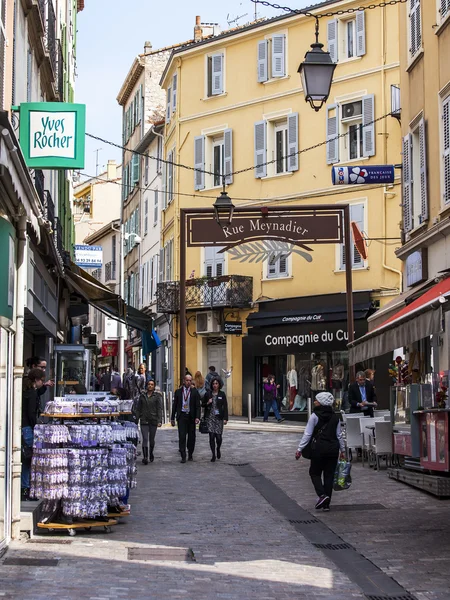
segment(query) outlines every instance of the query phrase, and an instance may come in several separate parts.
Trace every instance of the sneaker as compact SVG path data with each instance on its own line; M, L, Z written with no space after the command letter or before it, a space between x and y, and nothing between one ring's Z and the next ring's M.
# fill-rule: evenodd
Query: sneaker
M330 499L328 496L324 495L323 495L319 497L316 503L315 508L317 510L321 510L328 501L329 504Z
M276 421L279 423L280 423L285 421L285 418L282 417Z
M193 461L193 457L194 456L190 455L189 454L188 461Z

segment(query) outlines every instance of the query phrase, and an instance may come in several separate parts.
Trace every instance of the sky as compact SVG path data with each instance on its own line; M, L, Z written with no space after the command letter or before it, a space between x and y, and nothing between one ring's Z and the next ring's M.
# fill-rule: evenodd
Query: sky
M144 41L150 41L155 49L192 39L196 15L200 15L202 22L220 23L222 30L254 20L255 4L249 0L229 0L222 2L215 0L176 0L157 2L153 0L86 0L84 10L78 14L77 33L77 60L75 88L75 102L86 104L87 120L86 131L121 145L121 111L116 98L135 57L144 51ZM109 159L121 160L121 151L86 137L86 157L84 173L95 176L98 150L98 172L102 173ZM272 0L272 2L295 8L302 8L316 4L316 0ZM259 17L273 17L286 13L256 4ZM236 22L230 22L238 17L242 17Z

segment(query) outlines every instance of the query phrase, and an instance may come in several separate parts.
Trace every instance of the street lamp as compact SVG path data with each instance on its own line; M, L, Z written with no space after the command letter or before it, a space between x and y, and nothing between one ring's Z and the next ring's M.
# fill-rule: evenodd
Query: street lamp
M214 210L214 214L216 222L223 228L223 227L231 224L233 215L234 208L235 208L225 189L223 189L220 195L216 200L213 206Z
M302 85L305 97L305 101L309 102L311 106L317 113L328 98L330 91L333 75L336 65L332 60L329 52L324 52L322 49L324 45L318 42L319 30L318 20L316 18L315 34L316 38L316 42L311 45L312 50L306 53L304 62L300 64L298 71L302 80Z

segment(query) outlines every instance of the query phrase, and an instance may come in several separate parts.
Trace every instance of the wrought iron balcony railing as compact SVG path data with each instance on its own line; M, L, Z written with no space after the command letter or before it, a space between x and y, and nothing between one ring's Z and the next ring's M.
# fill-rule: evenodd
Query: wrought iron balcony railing
M239 275L228 275L219 277L190 279L186 281L186 308L190 309L203 308L209 308L214 309L227 307L232 308L243 308L251 305L253 294L253 278ZM175 313L179 311L180 290L179 281L157 283L157 312L164 313Z
M117 281L116 280L116 263L115 261L111 261L105 264L105 284L109 283Z
M34 174L34 181L36 190L39 197L43 206L45 205L44 188L44 175L43 171L39 169L35 169Z
M46 0L38 0L38 5L39 11L44 29L45 29L46 17Z
M57 72L56 77L59 99L61 102L64 101L64 58L61 44L60 40L56 40L57 48Z
M91 272L91 276L95 278L97 281L101 282L102 274L102 268L99 268L92 271Z
M59 218L55 216L54 221L54 242L55 246L61 255L62 255L64 251L63 232L62 226Z
M46 2L47 10L47 24L45 37L46 49L49 53L49 57L53 72L56 76L57 70L57 60L56 37L56 18L52 2Z
M49 191L45 189L44 194L44 216L47 221L51 224L52 228L54 227L55 219L55 208L53 200L51 195Z

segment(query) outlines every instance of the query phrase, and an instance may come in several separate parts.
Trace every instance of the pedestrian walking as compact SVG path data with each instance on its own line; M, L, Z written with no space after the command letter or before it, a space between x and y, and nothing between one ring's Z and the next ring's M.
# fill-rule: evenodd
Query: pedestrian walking
M213 378L218 378L220 383L220 387L222 388L224 384L222 379L217 371L215 366L209 366L209 371L205 379L205 387L206 391L211 391L211 382Z
M277 402L277 386L275 382L275 378L273 375L269 375L266 381L263 386L264 390L263 396L265 405L264 417L263 421L267 423L270 410L273 410L275 416L278 422L279 423L284 421L279 412Z
M22 403L21 435L22 439L22 453L21 491L22 499L29 499L30 485L30 475L32 455L34 429L39 415L39 391L45 383L45 373L42 369L32 368L23 380Z
M377 406L375 388L372 382L366 379L366 375L364 371L361 371L356 374L356 381L349 385L348 396L350 407L350 413L363 413L363 416L374 417L373 408Z
M194 385L198 392L199 392L200 398L202 401L204 397L206 392L205 384L205 381L200 371L196 371L194 375Z
M221 458L221 449L223 437L223 427L228 423L228 405L226 395L221 389L220 380L214 377L211 381L211 390L205 394L202 404L205 410L204 415L208 429L210 446L212 454L211 462L215 462L216 460Z
M137 407L136 416L139 422L142 436L142 445L143 455L142 464L147 465L149 461L154 462L154 455L155 439L157 428L162 426L162 396L160 392L155 391L155 384L154 380L150 380L147 385L147 390L141 393Z
M334 396L327 392L319 392L314 401L314 410L309 419L304 433L299 444L295 459L300 459L305 448L309 445L311 462L309 474L318 497L315 507L317 510L322 509L326 511L330 510L330 505L333 487L334 476L339 456L345 457L345 446L341 430L339 415L333 411Z
M196 426L199 422L201 413L200 400L200 396L196 388L192 386L192 375L185 375L183 384L175 393L172 407L171 424L174 428L176 419L178 425L179 445L179 449L181 456L181 462L186 464L186 446L187 448L189 462L193 460L193 453L195 448Z
M146 387L148 381L146 373L146 365L143 363L141 363L138 368L138 371L136 375L136 379L137 395L139 396L144 392L146 391Z

